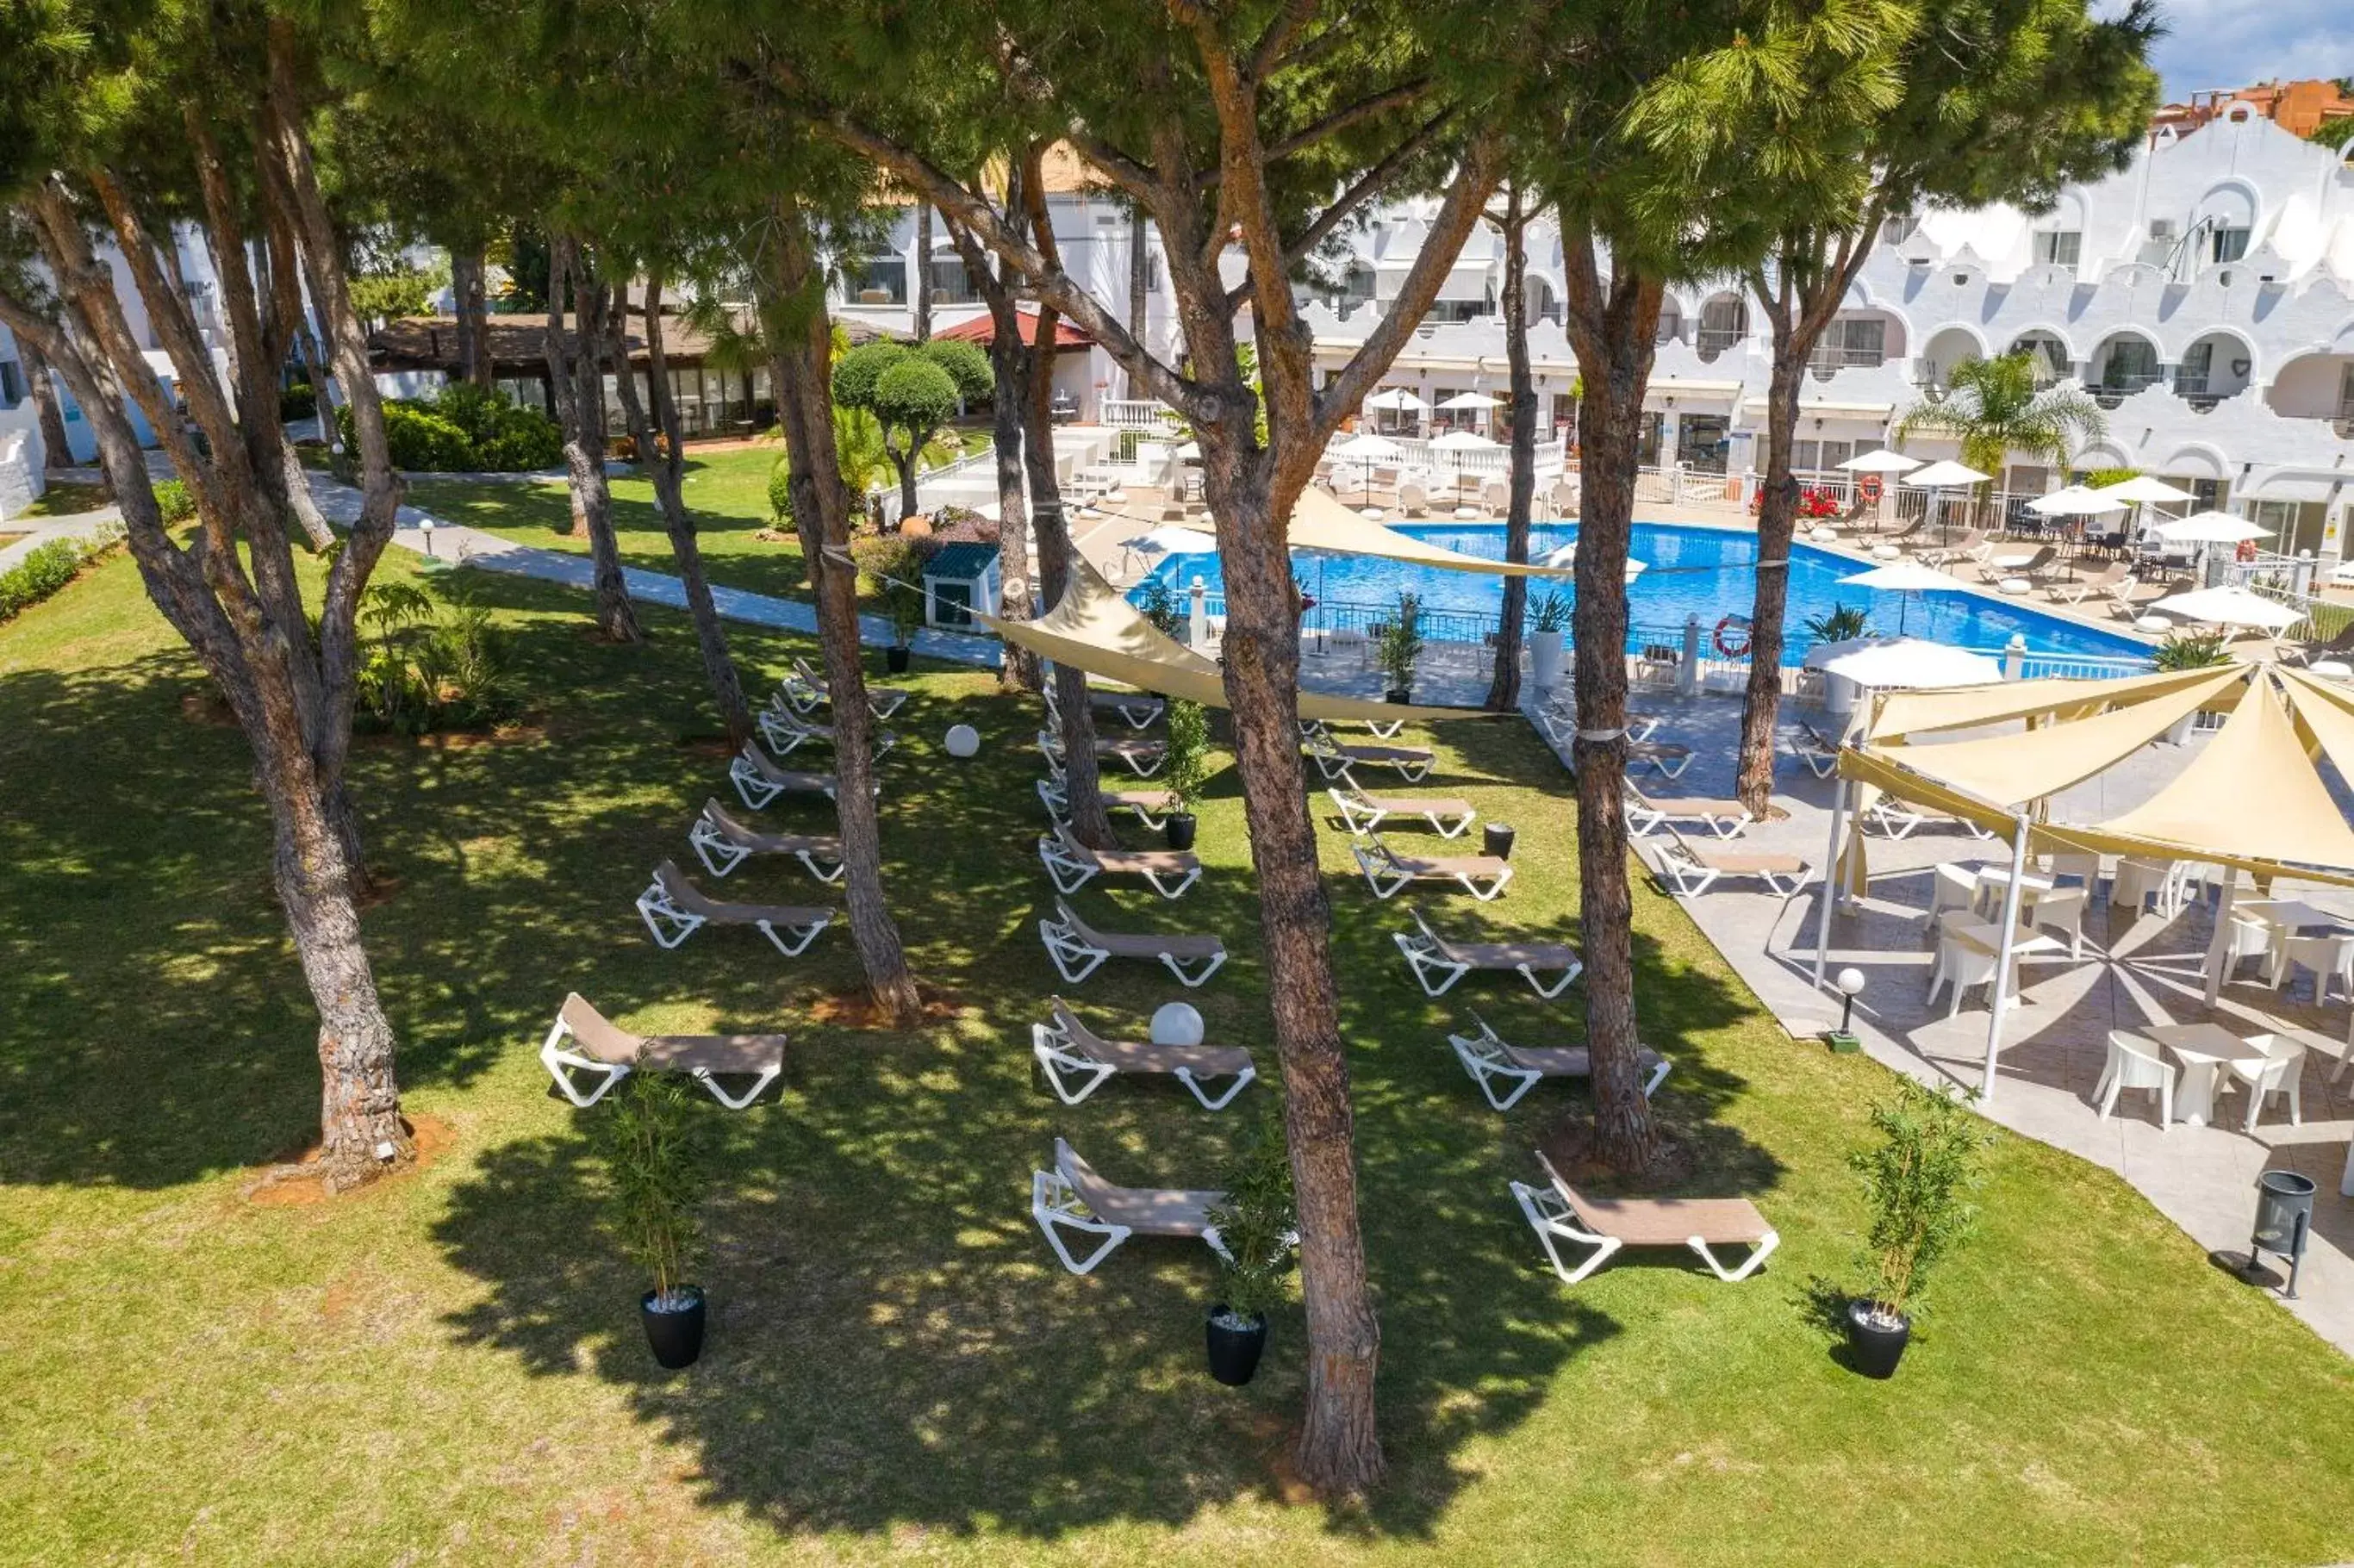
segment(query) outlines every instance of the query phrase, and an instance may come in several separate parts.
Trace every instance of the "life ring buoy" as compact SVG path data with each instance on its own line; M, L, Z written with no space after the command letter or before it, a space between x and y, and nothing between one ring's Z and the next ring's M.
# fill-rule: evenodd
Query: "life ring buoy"
M1712 641L1719 653L1729 660L1746 657L1751 649L1750 624L1748 618L1729 614L1716 622ZM1737 644L1733 636L1728 635L1729 630L1738 634Z
M2258 551L2255 542L2252 539L2241 541L2236 548L2236 560L2242 563L2253 562L2257 557Z
M1857 493L1864 503L1876 504L1882 497L1882 482L1880 475L1868 473L1860 478Z

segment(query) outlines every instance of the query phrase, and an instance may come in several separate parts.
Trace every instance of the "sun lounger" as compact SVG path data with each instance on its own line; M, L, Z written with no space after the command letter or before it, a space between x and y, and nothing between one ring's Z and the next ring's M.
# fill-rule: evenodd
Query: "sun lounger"
M1925 824L1960 825L1975 839L1985 840L1993 836L1987 830L1967 820L1929 808L1919 807L1894 798L1883 796L1873 802L1864 814L1867 827L1876 827L1888 838L1900 841Z
M1501 1040L1483 1020L1474 1013L1475 1035L1449 1034L1450 1046L1494 1110L1508 1111L1541 1079L1548 1077L1589 1077L1592 1072L1588 1046L1517 1048ZM1648 1075L1641 1087L1648 1099L1670 1073L1670 1061L1646 1047L1639 1047L1638 1066ZM1499 1097L1499 1083L1513 1084L1510 1092Z
M1511 881L1514 871L1509 862L1499 857L1478 855L1431 857L1399 856L1377 837L1352 844L1352 854L1378 899L1387 899L1412 882L1454 882L1483 903L1499 896Z
M807 715L820 705L831 705L832 697L824 677L804 656L794 657L792 673L780 683L780 694L794 709ZM887 719L894 715L913 694L907 689L867 683L864 688L868 706L877 718Z
M838 793L838 781L834 773L786 769L767 755L755 741L748 740L730 766L729 777L748 808L758 810L784 793L820 794L833 800ZM879 781L872 786L872 792L879 796Z
M1743 1199L1607 1199L1585 1197L1570 1188L1540 1151L1549 1185L1538 1188L1511 1181L1510 1187L1560 1277L1566 1284L1578 1285L1623 1247L1685 1246L1691 1249L1721 1281L1736 1282L1755 1272L1778 1245L1778 1234L1752 1203ZM1558 1244L1564 1240L1596 1249L1574 1268L1563 1258ZM1752 1250L1735 1266L1720 1260L1714 1248L1745 1245Z
M1148 830L1160 831L1168 816L1182 809L1182 798L1171 791L1157 789L1124 790L1099 789L1098 793L1107 812L1124 810L1132 812ZM1043 779L1034 781L1040 798L1054 821L1063 823L1070 819L1066 782Z
M1165 705L1162 699L1141 693L1108 690L1090 687L1088 694L1090 707L1094 712L1113 714L1134 730L1143 731L1162 717ZM1042 684L1042 694L1050 715L1059 715L1059 699L1055 683L1050 678Z
M1646 841L1659 845L1657 872L1677 895L1692 898L1703 894L1721 878L1751 879L1764 883L1768 890L1787 900L1804 886L1811 874L1811 865L1800 856L1786 853L1730 851L1693 844L1670 826L1667 839Z
M2048 594L2054 601L2071 606L2080 606L2094 597L2108 598L2131 577L2131 565L2121 561L2108 563L2095 574L2050 585Z
M1225 1257L1226 1252L1208 1217L1210 1210L1225 1201L1225 1192L1116 1187L1100 1177L1059 1137L1055 1141L1055 1169L1034 1171L1032 1215L1063 1265L1073 1275L1087 1275L1132 1234L1200 1238ZM1066 1231L1102 1236L1104 1240L1083 1260L1073 1255L1063 1236Z
M770 706L756 715L756 723L770 752L781 759L803 744L814 742L829 746L836 744L833 726L810 721L779 696L772 696ZM879 758L899 743L896 733L879 728L873 737L872 755Z
M1149 778L1159 771L1166 758L1166 747L1163 742L1125 738L1108 738L1098 736L1093 747L1098 759L1116 759L1125 762L1137 776ZM1066 762L1063 743L1059 734L1053 730L1042 730L1037 733L1036 745L1054 768L1060 769Z
M1343 745L1331 739L1329 734L1318 734L1303 737L1307 753L1316 763L1326 781L1340 779L1356 788L1352 769L1359 766L1385 767L1395 770L1410 784L1426 776L1435 763L1435 753L1428 748L1382 745Z
M610 1023L577 993L567 995L539 1054L559 1090L576 1107L589 1108L631 1071L688 1072L729 1109L742 1109L757 1098L780 1073L786 1037L779 1034L703 1036L638 1035ZM748 1076L755 1081L742 1095L730 1097L716 1081L719 1076ZM583 1075L604 1075L591 1085ZM562 1048L569 1037L575 1049Z
M1067 984L1078 985L1108 958L1159 959L1187 989L1199 988L1223 965L1227 955L1218 936L1167 935L1098 932L1083 922L1063 899L1055 901L1058 918L1041 918L1038 927L1051 959Z
M1059 892L1073 893L1098 874L1141 874L1164 899L1175 900L1199 878L1203 866L1191 852L1096 850L1075 838L1066 823L1056 821L1050 833L1038 839L1038 853Z
M1574 736L1575 726L1575 704L1574 692L1564 687L1532 713L1549 739L1564 745ZM1624 709L1624 725L1630 741L1639 742L1650 739L1664 723L1667 716L1658 713L1630 708Z
M836 912L831 908L725 903L711 899L686 879L667 859L656 868L652 881L635 905L658 946L673 950L705 924L756 927L788 958L800 956L832 920Z
M1370 833L1389 818L1420 817L1443 837L1453 839L1466 832L1478 817L1470 802L1458 798L1410 798L1369 796L1350 783L1327 788L1327 793L1352 834Z
M732 817L716 799L708 799L702 814L690 831L690 843L714 876L725 878L746 859L755 854L786 854L797 857L811 874L828 884L839 882L844 872L839 841L836 837L775 833L753 829Z
M1058 997L1052 1000L1052 1021L1033 1024L1033 1052L1051 1088L1066 1105L1077 1105L1114 1074L1163 1074L1176 1077L1206 1110L1221 1110L1257 1075L1248 1050L1232 1046L1161 1044L1102 1039L1079 1021ZM1207 1080L1232 1079L1224 1091L1214 1097L1204 1086Z
M1698 821L1719 839L1728 840L1737 837L1754 817L1739 800L1689 798L1654 798L1646 795L1630 779L1621 777L1625 816L1635 837L1645 837L1655 829L1672 821Z
M1582 974L1583 965L1575 949L1564 943L1461 942L1441 937L1430 927L1420 909L1408 907L1416 931L1392 934L1426 996L1441 996L1466 974L1474 970L1519 973L1543 999L1552 1000ZM1548 986L1538 975L1555 972L1560 976Z
M1790 740L1790 751L1819 779L1827 778L1837 769L1840 748L1839 743L1825 736L1804 720L1799 720L1797 726L1799 733Z

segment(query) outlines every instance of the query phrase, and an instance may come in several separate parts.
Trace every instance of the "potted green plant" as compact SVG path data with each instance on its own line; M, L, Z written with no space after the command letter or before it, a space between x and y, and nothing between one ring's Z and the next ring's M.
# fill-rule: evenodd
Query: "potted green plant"
M644 1072L632 1074L606 1097L593 1119L607 1173L608 1228L623 1255L653 1281L640 1301L642 1323L656 1361L673 1370L694 1364L701 1351L706 1323L703 1287L687 1281L700 1242L699 1209L708 1184L698 1107L691 1100L691 1085L675 1075Z
M1395 620L1383 623L1377 632L1377 662L1387 678L1386 700L1396 705L1410 703L1416 665L1425 645L1418 630L1419 601L1418 595L1402 591L1398 596L1398 612Z
M1835 643L1858 640L1872 634L1866 609L1836 603L1829 612L1807 619L1805 628L1817 643Z
M2186 671L2220 665L2230 662L2225 636L2220 632L2204 634L2179 632L2168 636L2152 655L2153 666L2159 672ZM2171 745L2186 745L2198 716L2193 713L2185 715L2168 728L2164 738Z
M910 667L912 637L924 622L924 597L921 588L893 580L885 585L885 609L893 627L895 642L885 650L886 672L896 674L906 673Z
M1246 1141L1227 1172L1224 1198L1208 1212L1222 1254L1220 1298L1208 1309L1205 1329L1209 1370L1214 1379L1231 1387L1250 1383L1265 1349L1268 1331L1267 1310L1280 1301L1296 1237L1297 1222L1288 1149L1279 1124L1269 1118Z
M1875 1379L1892 1376L1909 1340L1913 1314L1933 1266L1972 1233L1977 1215L1967 1195L1982 1181L1981 1155L1995 1139L1992 1128L1970 1110L1965 1098L1905 1079L1893 1097L1872 1106L1870 1118L1880 1139L1850 1155L1850 1163L1861 1178L1871 1218L1864 1264L1872 1277L1863 1294L1849 1303L1846 1324L1850 1365Z
M1571 599L1558 589L1550 589L1533 602L1531 611L1530 645L1533 684L1541 690L1552 690L1560 684L1564 655L1564 629L1571 611Z
M1189 851L1194 844L1197 822L1192 809L1204 782L1206 769L1207 720L1201 705L1182 699L1172 699L1165 706L1166 746L1161 781L1177 800L1165 824L1166 842L1171 851Z

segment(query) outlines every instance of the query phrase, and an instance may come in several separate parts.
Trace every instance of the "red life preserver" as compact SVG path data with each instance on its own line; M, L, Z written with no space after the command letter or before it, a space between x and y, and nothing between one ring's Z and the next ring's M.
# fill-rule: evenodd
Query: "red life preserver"
M1744 658L1752 648L1747 618L1728 614L1715 625L1712 639L1713 645L1721 655L1730 659ZM1737 629L1740 634L1737 645L1728 635L1728 629Z
M1868 503L1876 503L1881 500L1882 493L1882 482L1880 474L1867 473L1861 478L1858 483L1858 493L1862 501Z
M2258 551L2255 542L2252 539L2240 542L2236 551L2236 559L2241 563L2253 562L2257 557Z

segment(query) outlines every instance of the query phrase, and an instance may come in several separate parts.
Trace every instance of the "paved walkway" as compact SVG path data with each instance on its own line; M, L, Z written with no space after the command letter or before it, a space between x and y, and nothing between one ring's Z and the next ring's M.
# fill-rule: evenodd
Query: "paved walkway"
M119 513L111 503L89 512L57 517L21 517L0 524L0 532L13 534L21 532L26 535L0 547L0 573L11 569L39 546L60 539L84 540L90 537L108 524L119 520Z
M2171 920L2098 902L2084 921L2084 959L2060 954L2021 961L2022 1005L2008 1013L1997 1093L1986 1111L1999 1123L2117 1172L2206 1250L2245 1251L2254 1208L2254 1179L2264 1169L2296 1170L2317 1184L2313 1238L2292 1310L2338 1347L2354 1354L2354 1202L2338 1192L2354 1128L2354 1074L2332 1084L2349 1026L2346 1002L2316 1003L2310 977L2301 970L2284 993L2260 983L2252 962L2211 1011L2203 1001L2203 965L2212 925L2211 905L2196 902ZM1870 839L1870 895L1833 918L1828 973L1853 966L1867 977L1855 1014L1856 1030L1875 1059L1925 1081L1979 1086L1989 1019L1983 988L1953 1017L1925 1000L1934 946L1924 922L1935 865L1946 862L2009 863L2007 846L1932 822L1903 840ZM2221 1096L2216 1126L2158 1128L2154 1096L2127 1093L2104 1120L2092 1093L2105 1063L2108 1031L2211 1021L2243 1037L2287 1025L2315 1032L2301 1081L2303 1125L2290 1126L2284 1105L2270 1104L2252 1134L2244 1130L2245 1092ZM1819 885L1785 901L1730 882L1684 905L1700 927L1805 1050L1838 1019L1838 999L1812 987ZM1672 785L1645 771L1635 780L1651 793L1718 799L1731 794L1741 705L1731 698L1641 694L1635 705L1667 716L1657 738L1691 746L1694 762ZM1832 787L1785 755L1775 792L1788 819L1750 827L1738 847L1797 853L1819 867L1827 853ZM2160 743L2062 797L2055 818L2098 821L2131 808L2179 770L2187 752ZM2354 906L2342 889L2301 895L2327 908Z

